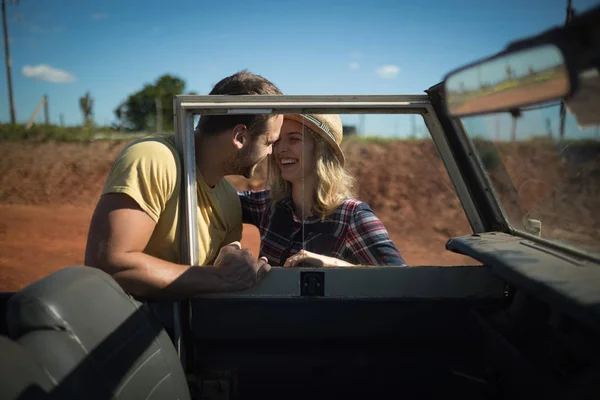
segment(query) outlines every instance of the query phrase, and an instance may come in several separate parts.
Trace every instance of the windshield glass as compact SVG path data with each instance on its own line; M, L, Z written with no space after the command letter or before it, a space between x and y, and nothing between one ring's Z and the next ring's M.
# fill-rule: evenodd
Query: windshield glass
M473 141L490 180L492 187L509 222L515 229L537 234L546 239L575 247L598 256L600 255L600 176L600 127L581 128L573 116L567 111L562 136L561 132L560 103L521 111L520 116L514 118L509 112L470 117L461 119L463 127Z

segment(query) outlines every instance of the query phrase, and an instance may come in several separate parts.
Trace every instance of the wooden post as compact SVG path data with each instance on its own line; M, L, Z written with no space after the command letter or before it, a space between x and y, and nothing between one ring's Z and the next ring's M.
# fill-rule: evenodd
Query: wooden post
M30 129L34 122L38 114L41 110L45 102L45 99L42 99L34 111L31 117L26 124L25 128L26 130Z
M511 139L512 143L516 141L516 132L517 122L517 118L513 116L512 119Z
M45 124L48 125L50 124L49 115L49 111L48 96L46 95L44 95L44 108L45 120Z

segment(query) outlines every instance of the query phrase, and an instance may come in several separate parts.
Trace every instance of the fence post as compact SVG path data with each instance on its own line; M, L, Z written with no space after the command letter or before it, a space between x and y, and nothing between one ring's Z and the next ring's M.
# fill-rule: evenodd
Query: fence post
M48 96L46 95L44 95L44 108L45 120L45 124L48 125L50 124L49 115L49 111Z

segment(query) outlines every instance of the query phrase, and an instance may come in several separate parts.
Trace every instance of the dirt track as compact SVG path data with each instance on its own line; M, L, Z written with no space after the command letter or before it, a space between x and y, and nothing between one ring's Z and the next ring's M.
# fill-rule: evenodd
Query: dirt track
M97 142L90 144L1 142L0 147L0 291L18 290L27 284L63 267L82 263L89 221L103 182L112 162L125 143ZM410 265L444 265L479 264L475 260L445 251L445 244L448 238L471 234L470 228L432 141L406 141L384 144L353 143L345 146L349 168L358 179L357 197L371 205L390 233L391 237ZM525 180L537 176L555 185L565 179L566 173L564 169L552 170L547 167L558 163L555 155L541 151L532 152L529 146L521 146L509 150L508 154L515 154L522 158L507 156L502 158L509 169L521 173L513 176L514 182L500 170L493 177L500 187L505 184L508 189L502 195L511 214L518 215L523 205L534 204L547 195L547 187L528 184L529 193L522 193L520 206L509 186L518 186ZM574 220L590 221L585 232L591 239L600 234L600 221L590 210L597 209L599 196L586 194L574 210L587 212L583 217L573 216ZM238 189L259 189L264 183L265 171L262 165L252 180L235 177L229 178ZM256 228L245 225L243 244L258 253L259 237ZM575 198L571 197L565 209L571 210ZM566 215L563 211L556 209L552 213ZM595 188L587 184L585 193ZM590 183L598 180L590 174Z

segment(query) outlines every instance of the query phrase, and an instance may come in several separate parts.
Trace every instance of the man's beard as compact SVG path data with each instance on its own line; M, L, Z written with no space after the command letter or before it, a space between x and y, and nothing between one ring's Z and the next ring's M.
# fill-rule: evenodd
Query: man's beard
M259 163L251 163L249 157L243 155L238 157L231 161L227 169L228 171L227 175L239 175L244 176L247 180L253 177L257 167Z
M251 165L253 166L240 167L239 171L237 174L237 175L241 175L245 177L247 179L249 179L253 177L257 167L257 164Z

